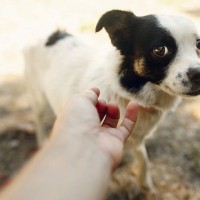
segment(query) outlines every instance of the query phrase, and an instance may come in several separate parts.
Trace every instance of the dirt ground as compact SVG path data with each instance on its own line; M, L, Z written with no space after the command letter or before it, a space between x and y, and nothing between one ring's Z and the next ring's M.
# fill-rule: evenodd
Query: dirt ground
M23 0L16 1L12 0L8 1L1 0L0 15L0 110L0 190L8 183L13 176L33 154L36 150L35 130L32 115L31 108L28 101L27 94L26 85L23 79L23 72L24 68L21 50L29 41L38 37L51 30L59 22L70 28L74 32L88 34L94 27L97 17L105 11L113 8L134 9L139 14L175 12L189 15L200 28L200 2L195 0L189 1L179 0L175 2L168 0L158 1L154 0L146 1L119 1L115 0L105 1L96 0L95 2L105 2L104 6L95 7L94 1L86 0L82 6L81 1L63 1L45 0L38 2L31 0L27 1ZM163 200L200 200L200 98L193 100L187 100L173 113L169 113L160 125L153 138L147 141L147 147L151 163L151 172L156 186L159 190ZM88 6L91 10L89 13Z

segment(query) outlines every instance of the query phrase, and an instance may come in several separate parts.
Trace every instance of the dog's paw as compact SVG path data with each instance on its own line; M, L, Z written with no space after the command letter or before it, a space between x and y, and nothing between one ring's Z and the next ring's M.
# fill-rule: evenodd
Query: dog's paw
M106 200L147 200L146 196L143 192L139 191L134 191L134 193L132 189L136 190L134 189L136 188L129 188L132 190L128 191L117 191L112 193L108 193L110 194L108 195Z
M106 200L147 200L146 196L146 192L137 184L137 178L132 170L133 158L131 154L126 154L123 159L123 161L119 168L117 169L116 170L111 178L110 185L109 183L109 188Z
M123 158L123 161L119 168L117 169L116 170L111 178L110 185L109 183L109 188L106 200L161 200L161 198L158 191L157 192L155 188L152 190L146 189L142 187L138 180L137 176L134 174L138 174L136 169L134 169L134 160L132 154L126 152L126 153Z
M127 186L125 186L119 185L124 183L120 182L122 183L118 182L116 187L116 184L114 188L110 187L109 190L106 200L164 200L158 191L153 191L145 190L138 186L136 183L132 182L128 184L128 180L125 185Z

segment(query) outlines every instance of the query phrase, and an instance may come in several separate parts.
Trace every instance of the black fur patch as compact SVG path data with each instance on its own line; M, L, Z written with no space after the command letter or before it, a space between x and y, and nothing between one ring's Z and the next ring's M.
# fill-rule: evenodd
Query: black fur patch
M133 22L136 17L132 12L123 11L119 10L113 10L104 14L99 20L96 26L96 32L98 32L103 28L105 28L108 33L112 43L115 46L123 53L130 53L131 49L130 43L132 35L132 30L129 28L132 26Z
M119 70L120 82L122 86L130 92L137 93L147 82L151 82L155 84L159 84L165 78L167 69L174 58L177 52L177 46L175 40L171 35L165 28L160 25L157 19L154 15L149 15L142 17L136 17L133 13L124 11L113 10L106 13L101 17L96 27L96 31L100 31L104 27L108 33L112 43L121 53L124 57L124 59ZM164 57L160 58L152 56L153 49L160 47L161 46L167 46L167 47L171 53ZM135 61L143 60L142 65L143 73L138 75L135 65L134 67Z
M173 37L164 29L158 26L156 19L152 16L147 16L149 17L138 18L135 27L137 23L137 29L133 31L132 38L130 42L133 49L130 54L125 55L120 72L119 73L125 69L129 69L128 70L127 76L123 76L120 81L123 87L125 87L128 91L136 93L138 91L148 82L153 82L151 83L157 84L161 83L164 78L165 78L167 70L170 64L174 58L177 52L177 46L175 41ZM152 55L152 49L161 46L159 45L163 45L167 46L171 53L167 56L162 58L154 58ZM137 74L137 71L134 71L134 60L144 58L144 69L145 73L141 76Z
M56 44L57 41L66 38L64 37L72 36L72 35L64 31L57 30L57 31L50 35L49 38L48 37L46 44L45 42L45 46L51 46L55 44Z

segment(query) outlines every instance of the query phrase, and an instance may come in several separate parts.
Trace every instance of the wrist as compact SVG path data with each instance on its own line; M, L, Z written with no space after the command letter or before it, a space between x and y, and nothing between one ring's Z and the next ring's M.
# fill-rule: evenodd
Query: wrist
M66 199L85 199L89 200L96 199L104 199L100 197L105 194L107 189L110 176L112 169L112 160L110 156L100 148L98 143L96 142L95 138L89 138L95 136L89 135L90 136L81 134L73 137L69 136L65 137L64 139L60 137L52 141L51 145L57 149L57 154L55 157L59 156L64 158L58 160L62 163L56 163L59 165L64 165L65 167L64 172L65 170L67 182L70 180L76 183L76 188L80 188L84 185L85 187L81 190L79 194L74 189L74 185L70 184L66 185L66 191L71 191L71 196ZM93 192L88 188L93 188ZM64 163L61 162L66 162L66 166Z

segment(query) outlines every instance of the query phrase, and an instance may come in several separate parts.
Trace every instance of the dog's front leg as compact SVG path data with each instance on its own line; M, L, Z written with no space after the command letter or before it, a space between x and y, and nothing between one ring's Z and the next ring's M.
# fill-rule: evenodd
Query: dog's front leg
M154 191L154 186L149 169L149 161L144 142L147 135L154 131L155 126L161 118L162 112L154 110L151 112L146 111L142 109L139 113L136 125L134 129L125 146L124 156L121 164L114 173L110 183L109 191L107 200L114 200L112 199L118 200L125 199L129 200L136 199L145 199L145 195L142 188L149 189L151 194L154 194L155 190ZM136 183L139 182L139 184Z
M138 174L138 178L140 185L144 188L151 190L151 191L154 190L154 185L150 172L149 167L150 163L148 157L148 155L146 149L145 144L141 144L140 146L134 147L134 154L138 164L137 167Z
M142 187L152 190L154 190L154 185L150 174L149 167L150 163L148 157L148 156L145 145L145 138L154 132L156 125L162 117L162 111L141 109L139 113L138 120L130 139L134 141L131 143L136 162L137 164L138 162L138 167L137 167L139 183L140 183Z

